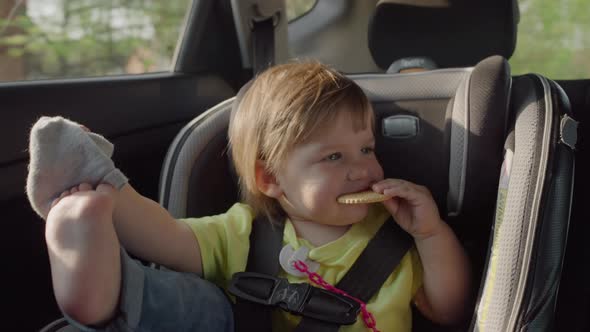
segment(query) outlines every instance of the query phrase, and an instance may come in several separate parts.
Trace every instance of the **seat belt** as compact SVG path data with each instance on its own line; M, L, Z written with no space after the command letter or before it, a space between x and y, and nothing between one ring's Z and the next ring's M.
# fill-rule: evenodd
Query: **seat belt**
M257 218L253 223L250 239L250 248L246 272L236 273L230 286L230 293L236 295L237 302L234 311L237 331L272 331L271 312L273 307L269 305L279 303L275 298L278 290L288 289L292 291L298 286L297 295L301 295L295 307L289 307L280 302L281 308L304 316L295 331L337 331L342 324L352 324L356 319L359 309L358 303L340 295L305 284L289 284L283 279L274 277L279 273L279 253L282 247L284 223L272 223L264 218ZM380 288L402 259L413 243L411 236L403 231L391 217L381 227L347 273L336 286L350 295L367 302ZM265 277L257 273L264 273ZM293 310L296 306L299 310Z
M253 71L255 75L262 72L269 67L275 65L275 40L274 21L274 17L273 16L260 20L253 20L253 25L251 34L253 50L253 59L252 63L253 67Z

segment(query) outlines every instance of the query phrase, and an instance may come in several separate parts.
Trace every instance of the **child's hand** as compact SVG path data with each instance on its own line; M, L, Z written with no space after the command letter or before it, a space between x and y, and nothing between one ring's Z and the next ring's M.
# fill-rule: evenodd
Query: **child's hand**
M372 185L373 191L392 197L382 203L392 215L396 221L405 231L409 233L417 240L424 239L436 234L443 222L440 218L439 212L430 192L426 187L415 184L411 182L399 179L385 179Z

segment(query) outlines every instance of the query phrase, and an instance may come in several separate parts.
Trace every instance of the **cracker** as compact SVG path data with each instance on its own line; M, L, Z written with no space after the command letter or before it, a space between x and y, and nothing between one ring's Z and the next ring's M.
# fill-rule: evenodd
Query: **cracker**
M339 203L346 204L361 204L381 202L390 198L391 197L368 190L366 191L361 192L346 194L338 197L337 200Z

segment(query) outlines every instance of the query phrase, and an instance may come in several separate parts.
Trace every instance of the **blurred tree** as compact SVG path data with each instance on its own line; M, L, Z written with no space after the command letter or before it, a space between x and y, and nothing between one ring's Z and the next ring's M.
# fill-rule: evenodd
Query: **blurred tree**
M590 3L586 0L570 0L564 1L542 0L520 0L519 5L521 13L521 19L518 25L518 38L515 52L510 61L513 74L522 74L530 72L540 73L553 79L573 79L590 77Z
M309 11L314 7L317 0L286 0L286 8L287 18L289 22L303 15Z
M11 56L10 53L11 47L7 45L2 45L0 42L0 77L9 80L20 80L24 75L24 60L20 57ZM0 18L7 18L16 16L25 10L25 6L17 7L19 8L14 7L12 3L7 1L2 1L0 4ZM22 30L17 27L9 26L0 21L0 34L9 37L22 34Z
M24 59L27 69L22 79L34 79L72 77L97 76L148 72L168 69L184 19L189 0L173 0L169 1L147 0L28 0L27 10L18 10L19 14L11 17L1 16L0 27L5 26L0 32L0 46L5 48L4 56ZM15 1L15 7L25 1ZM17 29L20 33L5 33ZM0 80L7 79L1 75Z

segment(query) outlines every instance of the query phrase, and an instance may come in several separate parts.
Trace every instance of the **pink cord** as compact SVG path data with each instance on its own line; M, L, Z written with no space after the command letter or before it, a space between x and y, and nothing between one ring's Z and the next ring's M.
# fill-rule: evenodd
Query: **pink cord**
M307 265L301 260L296 260L293 264L295 268L301 272L305 273L312 282L322 287L327 290L347 297L359 303L361 307L362 315L363 320L365 324L371 331L376 332L380 332L376 327L376 321L373 315L367 310L366 305L363 301L350 295L326 282L320 275L314 272L310 272Z

